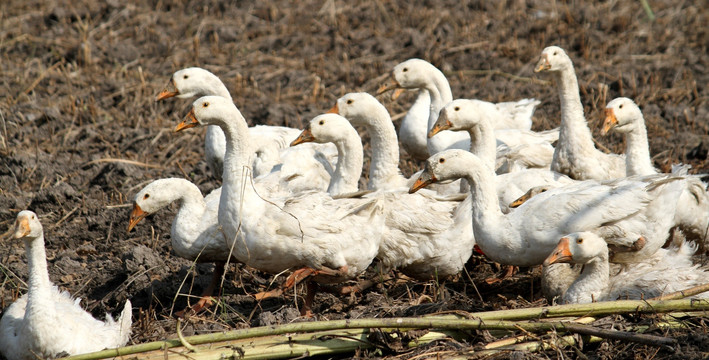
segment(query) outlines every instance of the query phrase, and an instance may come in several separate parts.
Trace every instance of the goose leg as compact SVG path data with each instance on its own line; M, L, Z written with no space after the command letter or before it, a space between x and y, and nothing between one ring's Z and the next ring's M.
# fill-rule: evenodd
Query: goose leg
M194 305L176 313L175 315L178 317L183 318L187 312L195 313L199 312L205 308L211 306L213 300L212 295L214 291L220 283L221 278L225 271L225 263L221 262L217 262L214 269L210 283L207 288L203 292L199 301Z
M268 291L258 293L254 295L256 300L261 300L273 297L277 297L283 294L285 290L291 288L297 284L310 277L321 275L339 276L342 274L346 273L347 267L343 266L341 269L336 270L325 267L317 270L309 267L302 268L295 271L287 278L285 282L280 288Z
M308 280L306 283L306 295L304 303L301 309L301 316L308 317L313 317L312 306L314 299L315 295L317 292L318 285L312 281Z
M504 273L501 276L497 277L493 277L485 279L486 284L493 284L502 282L505 279L512 277L519 269L517 266L507 265L506 264Z

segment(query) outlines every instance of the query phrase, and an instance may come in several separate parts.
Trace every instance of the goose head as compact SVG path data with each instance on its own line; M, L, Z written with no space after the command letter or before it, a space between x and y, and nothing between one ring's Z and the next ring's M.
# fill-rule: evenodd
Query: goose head
M630 132L636 128L638 120L642 120L643 116L641 111L634 101L625 97L619 97L608 103L605 110L605 118L601 132L603 136L612 129L618 132L625 133Z
M175 72L166 86L157 96L157 101L173 97L184 98L188 98L196 96L217 95L225 88L221 80L214 74L202 68L196 67L190 67Z
M475 155L467 151L458 149L449 149L433 155L426 160L423 172L411 187L408 193L413 193L433 183L458 179L466 175L469 170L471 158L477 158Z
M441 109L438 119L427 135L430 138L443 130L462 131L470 129L479 124L482 120L482 111L481 106L483 103L477 100L461 99L456 99L451 102Z
M573 66L571 59L561 47L555 46L549 46L542 51L540 58L533 72L556 72L568 69Z
M17 214L14 231L13 238L19 240L28 240L36 238L42 236L43 229L41 224L37 216L34 212L28 210L24 210Z
M544 260L544 266L548 266L557 263L567 263L586 264L598 257L608 253L607 243L602 238L595 234L590 232L579 232L570 234L561 238L557 246L551 254Z
M306 127L301 133L289 146L294 146L303 143L309 142L324 143L335 143L344 139L345 135L357 132L352 126L347 119L337 114L329 113L320 115L312 119Z
M205 96L194 101L190 111L185 117L182 122L177 125L174 131L177 132L190 128L198 126L217 125L224 123L225 117L229 114L239 113L238 110L231 100L220 96Z
M328 112L341 115L355 125L366 125L368 120L376 110L376 106L382 106L375 97L365 92L359 92L357 93L349 93L338 99L336 103Z
M414 58L405 61L395 66L392 72L391 76L394 82L399 88L410 89L425 88L427 81L427 74L432 71L438 71L438 69L427 61L420 59Z
M142 189L135 195L132 209L129 220L128 233L143 219L147 216L156 212L170 204L173 201L181 196L175 189L174 184L177 181L185 181L182 179L171 178L169 179L161 179L153 181Z

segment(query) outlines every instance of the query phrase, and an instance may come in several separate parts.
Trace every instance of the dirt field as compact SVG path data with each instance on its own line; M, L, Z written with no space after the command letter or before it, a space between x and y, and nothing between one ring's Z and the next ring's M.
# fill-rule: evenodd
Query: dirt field
M374 92L394 65L413 56L425 59L447 72L455 98L475 98L496 102L532 96L542 101L535 114L535 131L559 125L559 103L555 87L532 71L543 47L562 45L574 61L589 124L600 144L617 153L624 150L621 136L599 137L601 114L606 102L620 95L634 98L645 114L655 166L664 169L677 162L693 164L693 172L708 172L709 126L709 1L650 1L656 19L650 22L639 1L605 2L508 1L492 2L431 1L419 6L407 1L298 1L248 2L169 0L138 2L82 0L9 0L0 3L0 233L0 309L26 291L27 267L22 244L7 239L17 212L26 208L37 212L44 226L52 281L79 298L95 316L119 310L128 297L134 305L133 344L175 336L175 321L170 316L172 307L179 310L187 304L187 296L176 295L184 279L183 293L198 294L208 282L212 265L199 265L193 273L190 262L171 254L170 227L175 207L144 220L130 235L126 231L132 196L151 179L185 176L206 192L219 186L203 160L203 130L174 134L171 129L185 115L190 99L155 103L155 97L175 70L197 65L216 73L229 88L239 109L250 123L301 127L306 121L330 108L338 97L352 91ZM351 298L322 293L315 300L317 318L328 319L412 315L449 310L477 311L545 304L539 291L539 269L526 269L499 285L485 285L482 280L499 270L479 256L470 260L466 274L444 284L392 280ZM257 303L250 295L270 284L272 276L232 264L223 289L223 307L190 322L184 334L288 322L298 317L297 302L292 295ZM610 341L523 357L562 358L705 358L709 351L704 319L695 319L694 331L653 331L678 338L682 344L673 352L649 346ZM406 358L419 354L469 349L486 340L477 336L466 343L438 343L408 353L384 352L388 356ZM379 97L393 115L405 112L414 95L410 93L393 103L388 96ZM421 166L402 152L401 167L408 175ZM358 357L382 356L363 352Z

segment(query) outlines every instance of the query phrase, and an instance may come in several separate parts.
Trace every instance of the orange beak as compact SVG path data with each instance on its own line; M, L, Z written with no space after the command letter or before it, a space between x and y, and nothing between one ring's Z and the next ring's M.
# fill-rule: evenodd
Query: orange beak
M618 122L613 110L614 109L605 109L604 111L605 117L602 129L601 131L601 135L605 135L614 127L618 124Z
M428 134L428 138L430 138L442 131L447 130L453 127L453 125L448 119L447 112L444 108L440 113L438 118L436 122Z
M402 88L401 87L394 77L392 76L388 82L380 86L376 93L378 95L380 95L385 92L392 90L394 90L393 94L392 95L392 100L395 100L406 90Z
M314 136L313 136L309 126L308 125L301 133L298 137L290 143L290 146L294 146L303 143L310 142L314 142L315 140Z
M572 261L573 257L570 251L569 246L570 239L566 237L562 237L557 246L552 253L552 254L547 257L542 265L547 266L557 263L568 263Z
M134 204L133 209L130 215L129 221L128 232L129 232L144 218L148 215L147 213L142 210L138 204Z
M543 71L545 71L551 69L551 64L550 64L546 55L542 55L535 68L534 71L536 73Z
M22 217L17 219L14 233L13 238L18 239L20 239L30 234L31 230L30 231L29 221L26 217Z
M169 82L165 88L159 93L155 101L159 101L176 96L180 94L176 87L176 86L173 79L171 78Z
M423 188L429 185L438 181L438 180L434 175L430 174L426 171L424 171L410 188L409 191L410 194L414 193Z
M196 118L193 107L188 114L185 117L182 122L177 125L174 130L174 132L178 132L183 130L186 129L195 127L200 125Z
M337 103L335 103L335 105L326 112L329 113L339 114L339 108Z

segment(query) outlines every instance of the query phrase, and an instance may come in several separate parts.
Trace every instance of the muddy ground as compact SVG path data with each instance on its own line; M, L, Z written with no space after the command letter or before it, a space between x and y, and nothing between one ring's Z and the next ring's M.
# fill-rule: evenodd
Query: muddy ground
M133 344L175 336L175 322L169 314L186 306L188 297L176 294L184 280L183 293L198 294L208 282L212 264L198 265L195 273L190 262L171 255L170 227L175 207L148 218L129 235L126 231L132 196L153 178L187 177L205 192L219 186L203 160L203 130L174 134L171 129L186 112L189 99L155 103L155 97L174 71L187 66L203 66L222 78L249 123L301 127L306 121L330 108L339 96L352 91L374 92L394 64L412 57L424 58L447 72L454 96L496 101L533 97L542 101L535 114L535 130L548 129L559 125L559 103L554 87L531 71L543 47L554 44L566 48L575 64L587 117L598 143L616 153L625 149L621 136L599 137L600 117L606 102L620 95L634 98L644 111L655 165L664 170L677 161L692 164L694 172L708 172L709 124L709 1L650 1L656 19L651 22L639 1L578 2L520 1L481 2L433 1L415 5L407 1L297 1L248 2L171 0L135 2L81 0L13 0L0 2L0 230L0 309L26 290L27 268L23 245L9 239L9 229L20 209L37 211L44 227L52 281L81 299L92 314L117 313L127 298L134 302ZM351 298L321 293L314 307L318 319L329 319L412 315L450 310L478 311L545 304L539 291L539 269L524 269L512 279L492 286L481 281L500 270L480 257L474 257L463 275L444 284L400 280L387 282ZM273 276L232 264L223 288L223 306L188 323L185 334L288 322L298 317L297 301L293 294L257 303L250 295L267 287ZM682 341L675 351L615 341L521 357L662 358L705 358L709 351L703 318L695 318L691 331L654 330ZM358 357L452 354L485 342L479 335L461 343L437 343L412 352L358 353ZM388 96L379 97L393 115L404 113L414 97L410 93L393 103ZM402 152L401 167L407 175L421 166Z

